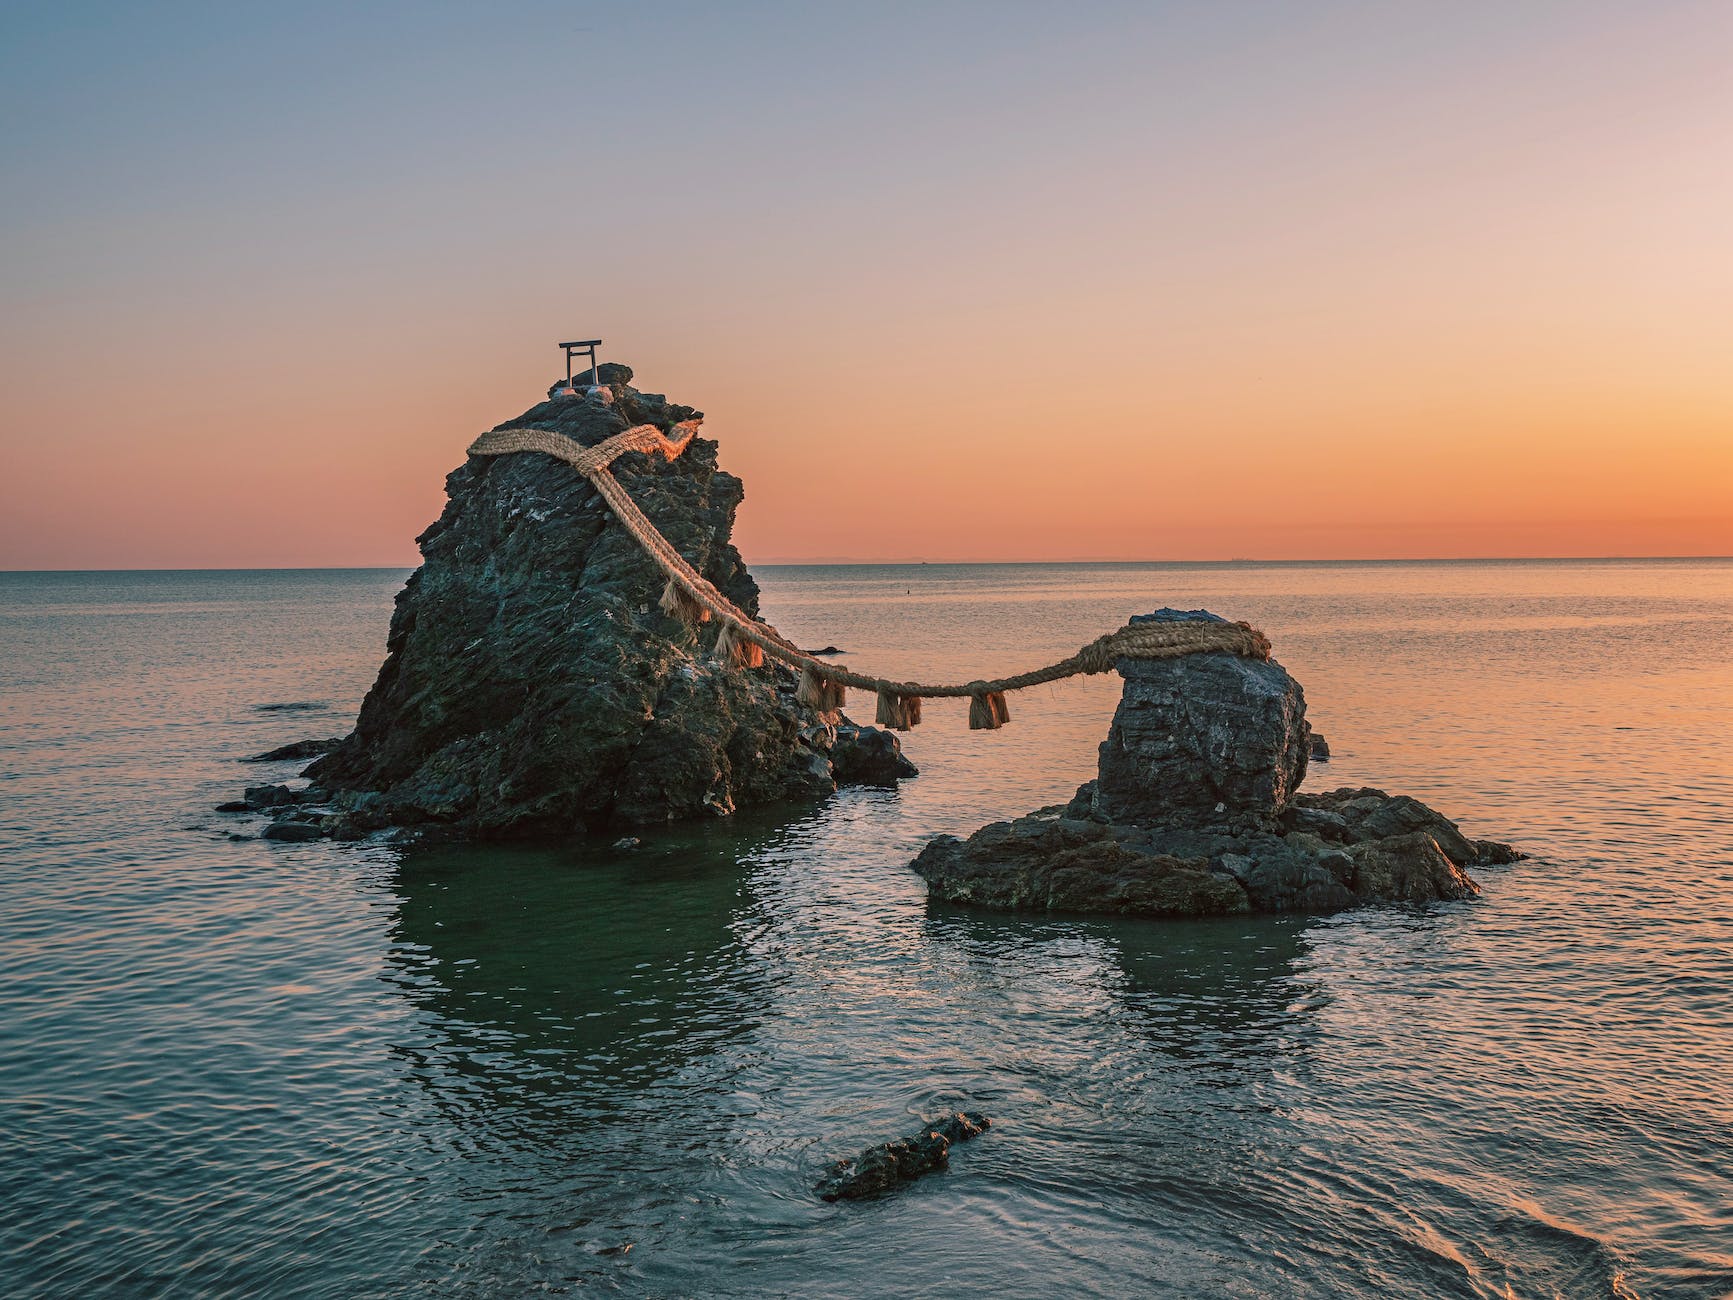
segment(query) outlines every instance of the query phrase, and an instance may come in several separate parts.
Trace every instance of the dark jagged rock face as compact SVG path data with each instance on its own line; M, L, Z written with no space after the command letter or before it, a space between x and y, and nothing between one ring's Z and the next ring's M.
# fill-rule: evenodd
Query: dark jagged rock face
M1271 827L1304 778L1311 743L1302 688L1280 665L1226 654L1203 654L1163 660L1123 660L1118 667L1125 684L1106 741L1102 744L1092 812L1103 820L1131 825ZM1218 619L1204 611L1161 610L1131 622Z
M337 806L366 823L444 822L459 833L493 837L532 837L730 812L737 806L826 793L834 788L829 756L835 726L794 700L795 675L777 663L744 672L710 660L713 624L695 634L658 610L664 577L575 469L546 455L474 456L449 476L447 508L419 539L424 561L397 599L385 661L352 735L307 770L317 785L338 793ZM730 538L743 483L717 467L717 444L696 438L676 461L632 453L615 462L614 474L678 551L739 606L756 616L759 592ZM642 422L666 429L699 413L629 386L630 369L603 365L604 393L548 400L501 427L550 428L588 446Z
M835 779L840 784L871 786L892 786L902 779L918 775L919 769L903 754L900 742L893 732L875 727L845 724L838 727L831 757Z
M1414 799L1369 788L1296 796L1311 746L1302 690L1281 666L1214 653L1167 661L1126 661L1119 666L1125 683L1108 741L1101 746L1098 778L1083 786L1070 803L984 827L965 840L943 835L930 842L913 863L934 899L996 908L1164 916L1268 912L1327 912L1364 904L1418 904L1471 897L1480 891L1467 869L1520 858L1508 845L1467 838L1452 821ZM1162 610L1153 618L1213 617Z

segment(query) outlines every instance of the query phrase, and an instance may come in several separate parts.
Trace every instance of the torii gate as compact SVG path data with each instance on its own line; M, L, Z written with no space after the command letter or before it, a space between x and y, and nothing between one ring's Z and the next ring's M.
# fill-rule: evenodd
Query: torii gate
M567 388L572 387L574 355L587 355L589 363L590 384L594 386L599 385L599 364L597 360L597 349L602 341L601 339L565 342L557 345L565 352L567 368L566 382Z

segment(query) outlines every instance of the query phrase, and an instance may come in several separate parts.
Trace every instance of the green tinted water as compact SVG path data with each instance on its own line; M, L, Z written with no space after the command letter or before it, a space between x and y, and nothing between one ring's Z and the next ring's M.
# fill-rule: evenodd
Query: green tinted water
M1431 910L1182 925L929 911L906 861L925 838L1064 798L1088 772L1116 692L1111 678L1017 696L1006 731L974 734L942 703L907 743L924 774L898 791L851 791L824 805L650 835L636 853L606 847L394 849L236 842L212 806L261 773L232 760L287 740L342 731L376 667L399 572L0 576L0 1100L1 1268L9 1295L844 1294L1723 1295L1733 1288L1733 1010L1733 669L1733 564L935 567L765 570L766 611L803 643L844 645L853 664L948 676L1047 661L1128 614L1161 604L1206 605L1268 629L1339 756L1311 785L1375 783L1411 792L1537 856L1483 876L1483 900ZM824 1161L965 1103L997 1121L942 1174L875 1205L825 1206L807 1191Z

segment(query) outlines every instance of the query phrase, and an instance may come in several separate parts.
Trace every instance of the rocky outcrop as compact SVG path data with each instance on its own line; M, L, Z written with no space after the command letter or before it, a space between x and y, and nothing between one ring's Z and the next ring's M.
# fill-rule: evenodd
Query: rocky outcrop
M870 726L856 726L845 723L838 726L830 756L836 781L840 784L890 786L902 779L918 775L919 769L904 754L899 740L893 732Z
M329 752L343 743L341 738L324 739L310 739L286 744L268 751L246 757L239 761L247 763L262 763L310 759Z
M977 1112L957 1112L930 1123L914 1136L869 1147L851 1160L837 1161L813 1190L825 1201L868 1199L879 1196L926 1173L948 1167L951 1145L980 1135L992 1125L988 1116Z
M383 665L352 734L305 772L331 801L333 834L361 825L440 823L451 833L480 837L539 837L729 813L738 807L831 792L838 719L796 703L794 673L773 662L745 671L711 660L714 627L693 631L658 609L664 578L580 474L551 456L527 453L470 459L448 477L445 512L418 538L424 559L397 599ZM716 442L699 438L674 461L633 453L615 462L613 472L664 535L732 601L756 615L759 591L730 538L743 484L718 466ZM546 400L500 428L548 428L589 446L638 423L667 430L699 413L631 386L631 369L610 363L600 368L601 387Z
M1170 916L1226 914L1250 910L1246 893L1229 875L1211 870L1208 860L1178 858L1157 850L1148 836L1133 828L1066 816L1063 807L1053 807L1010 822L991 823L963 841L946 835L931 841L914 862L914 870L928 880L929 896L945 901L1008 909Z
M1323 912L1374 903L1416 904L1471 897L1480 891L1467 870L1520 858L1507 844L1468 838L1452 821L1414 799L1364 787L1314 795L1296 794L1312 747L1302 689L1279 664L1210 653L1170 661L1121 661L1122 697L1099 760L1098 777L1082 786L1070 803L983 828L964 840L944 835L930 842L912 864L936 900L999 908L1157 916L1201 916L1250 911ZM1162 610L1153 619L1214 618L1206 613Z
M1152 660L1122 660L1118 666L1125 685L1106 740L1101 746L1098 778L1090 792L1090 815L1104 821L1144 825L1269 827L1303 781L1311 746L1302 688L1279 664L1221 653ZM1163 609L1130 622L1225 621L1207 612Z

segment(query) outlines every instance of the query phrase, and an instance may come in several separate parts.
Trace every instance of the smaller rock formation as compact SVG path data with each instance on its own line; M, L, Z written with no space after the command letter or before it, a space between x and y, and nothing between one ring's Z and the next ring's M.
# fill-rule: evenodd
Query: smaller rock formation
M1222 653L1153 660L1122 660L1117 667L1126 685L1100 753L1099 775L1089 795L1089 815L1107 822L1172 826L1271 826L1304 777L1311 743L1302 689L1279 664ZM1224 621L1208 612L1163 610L1130 622Z
M857 726L845 720L838 724L830 757L834 778L839 785L892 786L902 779L919 775L919 768L903 754L900 741L893 732L870 726Z
M931 1123L915 1136L871 1146L852 1159L837 1161L813 1189L824 1201L855 1200L876 1197L932 1171L948 1167L950 1145L976 1137L992 1126L989 1117L977 1112L956 1112Z
M1276 661L1260 662L1222 653L1155 661L1120 661L1125 686L1100 758L1097 778L1081 787L1070 803L984 827L966 840L944 835L930 842L913 863L935 899L990 907L1157 916L1197 916L1247 912L1330 911L1372 903L1419 903L1471 897L1480 891L1467 869L1517 860L1521 855L1505 844L1467 838L1452 821L1416 800L1367 788L1298 795L1313 747L1302 688ZM1206 611L1161 610L1147 620L1210 619Z

